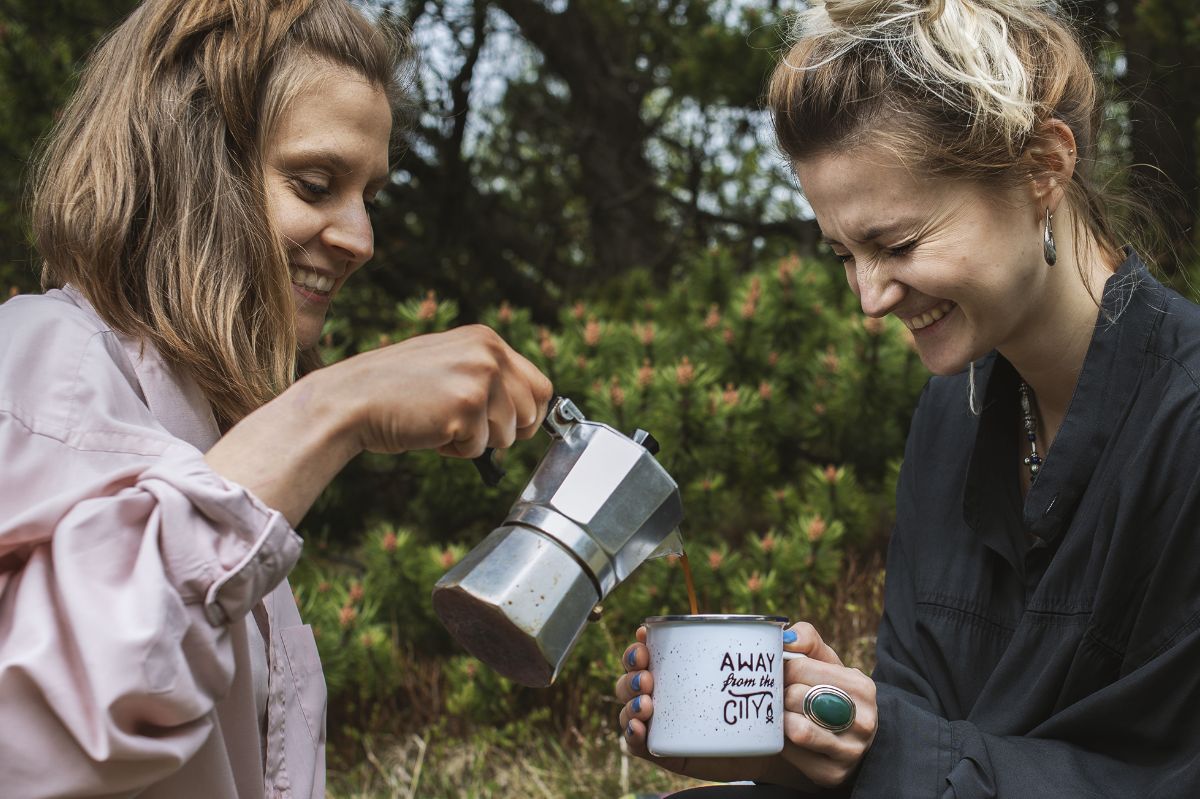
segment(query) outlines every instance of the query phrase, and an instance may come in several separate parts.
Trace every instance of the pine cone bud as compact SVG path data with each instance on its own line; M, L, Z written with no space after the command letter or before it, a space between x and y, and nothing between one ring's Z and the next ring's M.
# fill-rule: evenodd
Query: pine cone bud
M793 281L793 276L798 270L800 265L799 258L793 254L781 259L778 264L777 273L778 282L785 287L790 287Z
M544 357L551 360L557 357L558 352L555 344L548 329L542 326L539 331L539 348Z
M643 365L639 368L637 376L637 383L639 387L644 389L650 385L653 380L654 371L648 358L643 361Z
M827 530L826 522L820 516L816 516L809 523L806 531L807 537L810 542L819 542Z
M593 316L588 321L585 327L584 336L585 344L589 347L593 348L597 346L601 339L601 328L599 323Z
M625 402L625 393L614 376L610 385L609 394L610 400L614 407L619 408L623 406Z
M681 362L676 368L676 375L678 386L685 387L689 385L694 381L695 374L695 370L688 357L684 356Z
M426 297L422 302L419 307L417 316L420 321L429 321L435 318L438 308L438 303L435 291L429 290Z

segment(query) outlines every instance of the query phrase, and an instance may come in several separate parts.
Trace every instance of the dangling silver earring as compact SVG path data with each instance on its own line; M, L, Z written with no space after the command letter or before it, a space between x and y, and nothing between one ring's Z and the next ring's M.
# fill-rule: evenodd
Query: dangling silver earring
M969 409L972 415L977 416L981 416L981 409L977 403L975 379L975 362L971 361L969 367L969 392L968 397Z
M1044 232L1043 239L1043 252L1045 261L1048 266L1054 266L1057 260L1056 247L1052 227L1052 223L1053 217L1048 206L1045 210Z

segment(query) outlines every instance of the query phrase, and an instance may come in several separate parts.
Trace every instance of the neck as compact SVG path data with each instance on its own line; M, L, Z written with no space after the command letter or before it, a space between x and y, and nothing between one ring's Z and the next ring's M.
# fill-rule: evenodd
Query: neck
M1069 236L1063 234L1057 264L1052 267L1038 301L1029 307L1020 337L999 349L1034 392L1040 424L1039 437L1047 450L1064 418L1077 384L1096 324L1105 281L1113 274L1116 264L1095 246L1082 247L1077 253ZM1065 234L1072 228L1068 220L1061 231Z

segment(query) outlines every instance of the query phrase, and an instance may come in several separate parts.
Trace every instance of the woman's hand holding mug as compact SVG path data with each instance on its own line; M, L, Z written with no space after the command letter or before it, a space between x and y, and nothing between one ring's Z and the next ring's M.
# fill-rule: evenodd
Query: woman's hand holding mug
M750 780L797 787L830 787L844 783L854 772L875 737L877 712L874 682L857 670L846 668L810 624L800 623L783 633L784 648L792 655L783 665L783 746L781 754L744 757L698 756L660 757L649 752L649 732L654 711L655 674L650 670L651 657L644 625L637 632L637 642L628 648L621 659L626 673L616 683L616 697L624 704L620 716L621 728L633 753L677 773L712 781ZM740 688L724 702L720 714L741 717L743 707L735 702L754 701L732 696L754 692ZM752 665L742 671L734 652L725 682L747 680L755 673ZM816 705L804 708L809 694Z

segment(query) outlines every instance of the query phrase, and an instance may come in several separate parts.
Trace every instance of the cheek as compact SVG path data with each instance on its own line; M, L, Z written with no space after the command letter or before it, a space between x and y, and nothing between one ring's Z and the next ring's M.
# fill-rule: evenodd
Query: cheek
M321 228L320 217L309 204L296 198L277 202L271 210L271 221L277 231L288 245L305 243L317 236Z
M857 278L857 271L851 263L843 263L846 280L851 290L856 297L860 297L860 290Z

